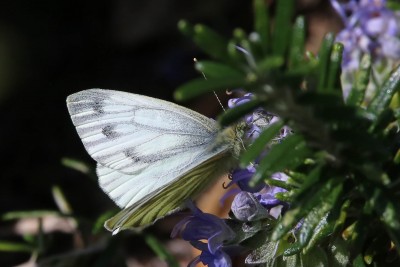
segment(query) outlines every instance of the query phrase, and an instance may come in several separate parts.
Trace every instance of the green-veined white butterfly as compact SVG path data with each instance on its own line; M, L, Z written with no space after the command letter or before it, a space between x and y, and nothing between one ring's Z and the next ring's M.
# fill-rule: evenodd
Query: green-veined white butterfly
M142 228L167 215L182 208L186 199L195 197L235 164L241 148L240 131L230 127L219 132L217 122L191 110L169 102L145 96L118 91L98 89L89 89L70 95L67 99L68 110L79 135L87 151L97 162L97 173L101 187L117 205L124 209L105 222L105 227L114 233L127 228Z

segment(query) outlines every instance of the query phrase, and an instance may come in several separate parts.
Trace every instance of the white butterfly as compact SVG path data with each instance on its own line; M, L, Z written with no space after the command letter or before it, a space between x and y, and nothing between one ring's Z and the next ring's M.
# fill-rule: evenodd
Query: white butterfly
M97 171L100 186L119 207L124 209L106 222L105 227L114 233L127 228L142 228L167 215L182 208L186 199L195 197L234 165L240 151L240 138L236 132L236 128L230 128L220 131L215 121L193 111L169 102L145 96L112 90L90 89L70 95L67 99L68 110L79 135L87 151L97 162Z

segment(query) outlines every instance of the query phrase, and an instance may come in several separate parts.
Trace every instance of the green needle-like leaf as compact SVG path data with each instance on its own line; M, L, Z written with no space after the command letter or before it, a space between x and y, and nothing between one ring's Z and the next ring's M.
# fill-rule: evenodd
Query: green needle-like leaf
M289 164L293 163L293 160L300 156L300 158L304 156L303 152L305 151L304 142L302 137L294 134L285 138L281 143L274 145L265 157L261 161L254 176L252 177L251 185L255 185L267 176L268 176L277 171L282 171L289 166Z
M226 62L230 61L227 51L227 41L220 35L214 31L204 25L199 24L194 26L193 31L194 29L194 34L193 39L196 44L203 50L207 53L214 58L222 60Z
M368 107L368 110L372 113L378 116L384 109L388 107L392 98L395 94L395 93L400 91L400 64L391 74L387 80L384 83L380 90L373 99Z
M357 71L355 75L356 76L351 90L350 91L346 101L347 104L351 105L360 106L363 101L364 97L369 81L371 70L371 58L370 54L365 54L362 59L360 63L360 67Z
M3 214L1 217L2 220L10 220L28 218L38 218L46 216L63 216L60 212L56 211L40 210L36 210L38 211L14 211Z
M334 224L333 222L329 222L327 218L328 218L329 213L326 213L320 220L317 225L313 228L311 235L308 242L306 246L303 250L305 253L310 249L316 245L322 240L328 236L332 234L334 228Z
M185 35L191 38L193 37L194 33L193 29L193 25L192 25L185 20L180 20L178 23L178 29Z
M246 264L256 264L267 263L267 266L270 266L274 260L276 252L278 248L279 243L277 242L268 242L263 245L250 253L246 258L245 261Z
M339 184L331 190L331 192L325 197L324 197L322 202L311 210L304 219L299 235L299 241L302 246L306 246L315 232L317 225L321 223L326 224L326 220L329 212L335 204L338 198L342 191L342 184ZM320 230L322 230L322 225L320 225Z
M278 56L284 57L288 48L290 41L292 29L292 25L291 21L293 16L294 8L294 0L280 0L276 2L275 24L272 41L273 49L273 55Z
M344 47L343 45L339 43L334 43L330 57L330 59L328 76L327 85L327 91L337 91L341 92L341 82L340 78L341 74L341 70L342 56Z
M267 56L267 57L263 59L258 62L258 72L262 74L271 70L273 70L279 68L284 65L284 58L279 56Z
M226 61L230 61L227 51L227 41L220 35L211 29L204 25L198 24L193 26L185 20L178 21L178 27L182 33L192 38L195 43L202 49L211 56L217 59L220 59Z
M321 92L326 90L327 82L328 81L330 57L332 49L334 39L334 35L332 33L328 33L325 37L320 48L319 53L319 69L317 91Z
M340 179L329 179L324 183L319 183L318 185L314 185L313 190L310 192L297 195L293 203L293 207L285 214L282 220L279 225L277 225L272 234L272 239L276 240L280 238L289 231L304 217L314 208L320 205L322 201L324 201L325 197L329 195L333 188L336 188L337 183L340 183Z
M7 252L25 252L29 253L33 251L34 248L30 245L22 243L18 243L14 242L4 241L0 240L0 251Z
M291 65L292 67L296 67L300 65L304 60L304 56L305 36L305 22L304 17L301 16L296 19L295 24L293 30L290 49L290 57L289 55Z
M213 78L223 78L228 77L226 78L237 77L245 77L244 73L228 65L222 63L218 63L213 61L196 61L195 66L196 70L203 73L206 79Z
M301 252L302 248L302 246L297 242L289 246L284 250L283 255L287 257L287 256L291 256L297 254L299 254Z
M270 27L268 10L264 0L254 0L254 27L255 31L259 34L261 46L264 53L264 56L267 55L270 49Z

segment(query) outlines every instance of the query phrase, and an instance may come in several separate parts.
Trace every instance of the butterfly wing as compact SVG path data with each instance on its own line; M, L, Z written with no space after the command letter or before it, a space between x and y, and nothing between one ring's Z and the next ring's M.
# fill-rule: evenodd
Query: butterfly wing
M229 169L231 158L225 153L216 155L182 175L176 180L161 190L158 194L150 195L140 201L136 204L122 210L112 218L106 221L105 227L115 234L124 229L131 228L135 228L139 229L152 223L161 218L182 208L185 200L197 197L206 188L210 186L219 177Z
M144 96L117 91L97 89L90 89L73 94L67 98L67 104L72 120L87 151L98 163L97 171L101 188L121 207L136 210L144 205L162 191L167 190L169 186L198 166L203 165L210 159L226 153L229 145L215 142L218 131L215 121L193 111L169 102ZM167 212L163 210L157 213L156 218L164 216ZM168 208L177 209L178 202ZM147 223L151 220L141 220Z

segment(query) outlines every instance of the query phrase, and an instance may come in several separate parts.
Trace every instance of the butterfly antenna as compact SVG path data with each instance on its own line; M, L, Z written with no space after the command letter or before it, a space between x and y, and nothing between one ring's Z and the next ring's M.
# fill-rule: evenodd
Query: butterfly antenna
M222 104L222 103L219 98L215 91L213 91L213 92L215 96L223 111L226 112L226 111L223 105ZM207 78L204 72L201 72L205 80L207 80ZM197 58L193 58L193 61L196 62L197 62Z
M213 91L214 94L217 99L217 100L219 103L223 111L226 112L226 111L219 98L215 91Z

